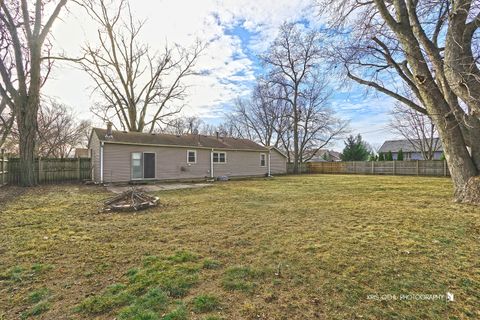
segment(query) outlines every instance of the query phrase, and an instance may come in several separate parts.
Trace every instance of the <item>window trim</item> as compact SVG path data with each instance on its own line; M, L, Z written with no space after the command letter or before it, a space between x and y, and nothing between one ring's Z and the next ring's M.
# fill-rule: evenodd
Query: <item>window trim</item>
M267 166L267 160L266 153L260 153L260 167L262 167L262 168ZM264 160L264 164L262 166L262 157L264 157L263 162Z
M197 162L197 150L187 150L187 154L186 152L187 160L186 158L187 164L196 164ZM191 152L195 153L194 154L195 161L192 161L194 162L189 161L189 153Z
M218 151L214 151L212 155L212 160L214 164L226 164L227 162L227 153L225 152ZM215 154L218 154L217 160L220 160L220 154L224 154L224 160L223 162L219 161L215 161Z

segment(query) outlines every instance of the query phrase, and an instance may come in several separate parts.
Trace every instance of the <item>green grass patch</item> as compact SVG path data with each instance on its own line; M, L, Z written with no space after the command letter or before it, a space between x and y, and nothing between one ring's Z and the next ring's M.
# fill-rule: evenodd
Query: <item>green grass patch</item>
M144 258L142 267L130 269L126 273L127 282L115 284L107 288L103 293L87 298L78 306L77 311L85 314L96 315L112 311L117 308L121 308L118 314L119 319L126 320L148 319L153 320L158 319L184 319L183 305L178 306L180 299L186 295L191 287L197 283L203 262L198 256L186 251L181 251L167 257L149 256ZM166 314L163 318L160 314Z
M183 305L181 304L178 306L172 311L167 314L160 319L162 320L184 320L188 319L188 315L186 307Z
M221 267L222 266L220 262L216 260L209 259L205 259L203 263L203 268L206 269L217 269Z
M245 292L252 293L255 288L260 280L264 278L265 272L259 270L253 269L247 266L236 266L234 267L228 268L225 272L222 280L222 284L225 289L233 291L237 290Z
M194 311L200 313L202 313L214 311L220 308L220 302L219 298L213 295L210 295L206 294L204 295L200 295L194 298L192 302Z
M50 305L48 302L44 301L42 302L40 302L35 305L29 310L23 313L22 313L21 317L22 319L26 319L31 317L38 316L42 314L50 309Z
M0 274L0 280L4 280L8 282L14 283L18 283L31 281L40 275L52 269L53 266L46 264L35 263L30 267L14 266L1 273Z
M50 292L48 288L42 288L35 290L29 294L28 299L30 303L37 303L47 298L48 297Z

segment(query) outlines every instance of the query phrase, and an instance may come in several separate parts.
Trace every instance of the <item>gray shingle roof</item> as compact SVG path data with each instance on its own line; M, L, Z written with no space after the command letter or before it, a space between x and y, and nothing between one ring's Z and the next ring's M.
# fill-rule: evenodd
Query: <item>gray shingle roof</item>
M153 134L133 132L113 131L112 134L112 138L107 139L106 136L107 129L93 128L93 132L96 134L100 141L116 142L120 143L135 144L160 145L175 146L213 148L220 149L243 150L268 151L268 149L248 139L240 139L229 137L221 137L217 139L216 136L194 135L182 135L160 134Z
M398 152L401 148L403 152L422 152L417 148L420 144L421 140L411 140L415 143L412 143L408 140L389 140L385 141L381 147L378 152L381 153L385 153L389 151L394 152ZM443 151L441 142L439 138L435 138L432 145L437 146L436 151Z

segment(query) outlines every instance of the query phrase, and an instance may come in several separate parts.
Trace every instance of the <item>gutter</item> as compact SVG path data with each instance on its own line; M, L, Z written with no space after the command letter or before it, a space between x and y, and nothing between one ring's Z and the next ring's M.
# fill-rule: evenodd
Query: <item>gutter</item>
M104 179L104 143L102 140L100 143L100 183L102 183L103 185Z
M159 147L170 148L179 148L192 149L190 148L199 149L204 149L209 150L212 148L210 147L195 146L177 145L153 144L143 143L123 142L117 141L113 141L98 139L102 142L110 144L128 145L143 146ZM257 149L242 149L228 148L218 147L217 149L221 150L222 151L236 151L257 152L265 152L269 150L267 148Z

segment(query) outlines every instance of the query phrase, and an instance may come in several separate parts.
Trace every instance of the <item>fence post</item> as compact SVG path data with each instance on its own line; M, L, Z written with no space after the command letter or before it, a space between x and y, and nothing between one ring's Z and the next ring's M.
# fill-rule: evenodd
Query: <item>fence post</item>
M43 166L41 158L42 157L38 157L38 183L41 183L42 181L43 170Z
M371 173L374 174L375 174L375 161L372 161L371 168Z
M416 160L416 173L418 177L419 174L419 160Z
M444 176L447 176L447 165L446 160L443 160L443 168Z
M81 159L79 156L77 159L77 167L78 181L81 181Z
M4 150L2 147L1 152L1 172L2 176L1 183L2 187L5 183L5 163Z
M393 175L396 175L396 162L397 161L393 160Z

